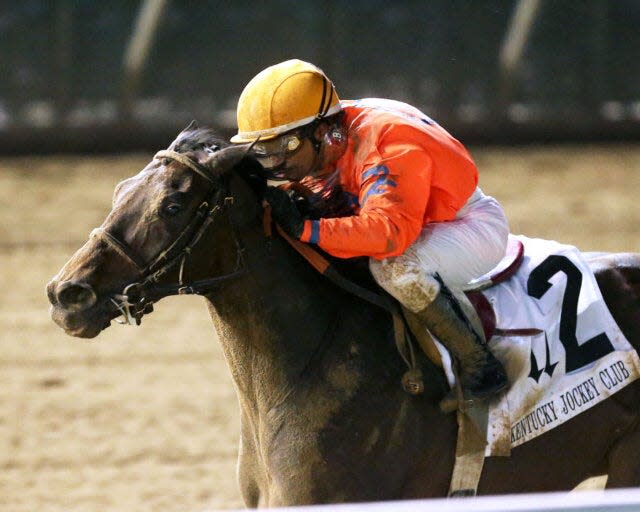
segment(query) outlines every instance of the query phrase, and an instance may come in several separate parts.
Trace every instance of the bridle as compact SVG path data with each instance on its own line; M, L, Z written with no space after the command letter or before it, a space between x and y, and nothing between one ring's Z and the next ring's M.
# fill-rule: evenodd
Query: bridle
M236 265L232 272L219 276L185 283L184 278L186 263L189 255L218 216L227 210L233 203L233 197L228 196L228 188L222 179L212 176L202 165L185 155L171 150L161 150L153 157L173 160L187 167L211 184L211 190L196 210L192 218L174 240L148 263L141 263L130 246L103 227L95 228L89 236L101 239L138 271L139 279L125 286L122 293L113 295L110 300L123 317L118 323L133 325L140 325L142 316L153 311L153 303L166 296L193 294L204 295L211 292L220 284L244 274L247 270L243 257L243 250L234 234L234 241L236 248ZM161 279L172 269L179 265L178 282L174 284L160 284Z

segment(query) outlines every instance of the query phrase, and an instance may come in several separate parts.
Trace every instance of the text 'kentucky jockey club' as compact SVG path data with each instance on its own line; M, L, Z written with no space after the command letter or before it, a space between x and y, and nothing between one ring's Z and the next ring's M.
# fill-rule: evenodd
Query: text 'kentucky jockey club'
M613 363L598 373L598 379L590 378L559 395L560 404L554 399L540 405L513 425L511 429L511 444L516 443L533 432L548 427L570 413L587 405L601 395L600 385L610 391L617 387L631 376L623 361L618 360Z

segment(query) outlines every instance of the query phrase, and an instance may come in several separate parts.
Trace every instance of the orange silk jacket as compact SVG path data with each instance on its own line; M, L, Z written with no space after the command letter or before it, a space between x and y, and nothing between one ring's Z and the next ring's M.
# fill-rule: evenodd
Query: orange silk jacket
M478 171L468 151L445 130L417 109L407 104L392 100L374 98L342 102L346 116L348 145L344 155L336 162L336 171L327 180L338 183L350 197L354 215L345 217L306 220L301 240L316 244L330 254L342 258L365 256L381 259L402 254L416 238L425 224L452 220L474 191L478 181Z

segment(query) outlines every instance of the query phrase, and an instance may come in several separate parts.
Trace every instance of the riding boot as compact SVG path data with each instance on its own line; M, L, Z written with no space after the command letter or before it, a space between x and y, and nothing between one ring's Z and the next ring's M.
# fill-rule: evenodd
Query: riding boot
M455 296L441 282L441 288L434 301L422 310L414 314L422 323L451 353L456 360L463 400L468 405L472 405L474 401L490 398L508 387L508 380L504 367L488 349L483 339L474 328ZM443 403L443 409L450 408Z

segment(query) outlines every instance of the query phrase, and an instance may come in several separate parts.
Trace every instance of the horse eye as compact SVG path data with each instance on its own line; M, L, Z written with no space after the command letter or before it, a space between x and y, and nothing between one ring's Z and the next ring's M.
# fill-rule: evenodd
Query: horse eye
M163 208L164 212L165 213L170 216L174 216L182 210L182 206L180 204L174 203L170 203Z

